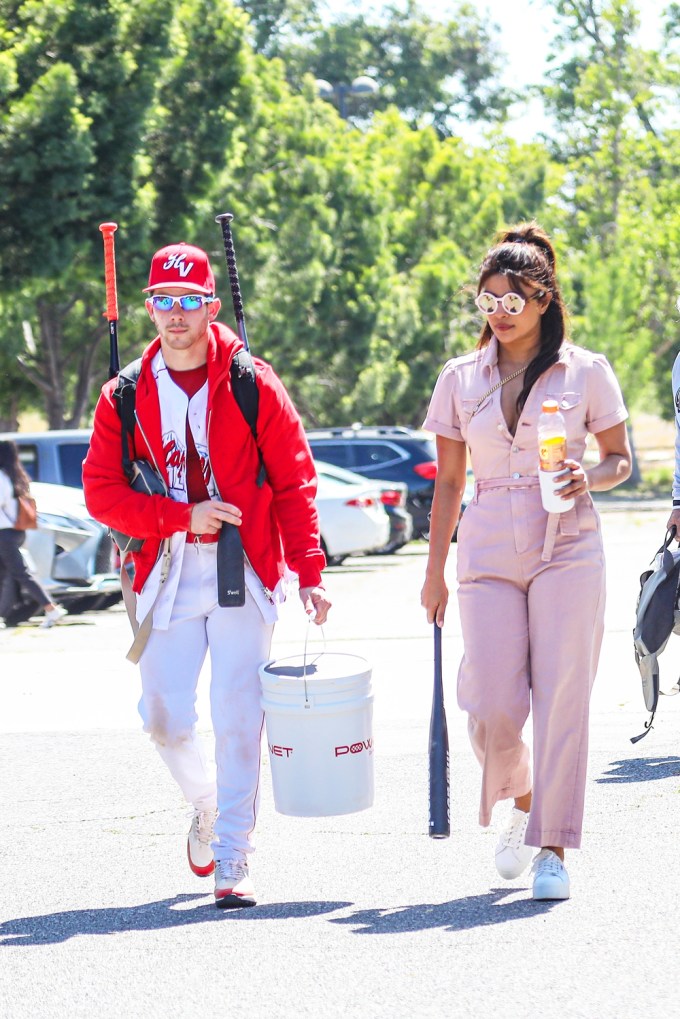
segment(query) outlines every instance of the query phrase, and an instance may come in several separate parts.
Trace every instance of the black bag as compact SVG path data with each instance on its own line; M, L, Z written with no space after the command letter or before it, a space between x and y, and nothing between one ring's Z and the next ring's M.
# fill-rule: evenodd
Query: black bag
M640 590L636 607L636 623L633 633L635 657L641 676L644 701L651 716L645 727L645 732L631 739L634 744L648 733L653 723L660 693L674 694L680 691L680 680L667 692L660 690L658 656L663 652L672 633L680 634L680 609L678 604L680 579L680 549L671 552L669 547L675 536L676 530L674 526L666 534L664 542L655 555L652 569L645 571L640 578Z
M119 372L118 381L114 394L121 423L122 461L123 469L134 491L148 495L168 495L167 487L161 475L150 462L144 459L131 460L130 456L129 441L134 432L135 418L134 414L136 386L141 368L141 358L138 358ZM140 551L145 539L129 535L110 527L109 532L121 554Z
M129 462L129 468L126 472L131 479L130 484L134 491L149 495L167 495L167 488L163 479L148 461L142 459ZM120 531L110 527L109 532L121 554L128 552L138 552L142 547L145 539L127 535Z

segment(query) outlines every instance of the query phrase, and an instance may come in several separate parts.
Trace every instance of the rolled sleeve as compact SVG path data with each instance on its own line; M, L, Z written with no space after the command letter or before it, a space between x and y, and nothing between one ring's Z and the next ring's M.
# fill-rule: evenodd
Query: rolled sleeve
M628 416L619 384L609 363L603 355L598 354L593 357L592 370L589 374L589 393L587 427L589 432L596 434L606 430L626 420Z
M456 405L456 372L452 362L448 362L440 373L434 389L423 425L424 429L438 435L459 441L464 441L461 430L459 417Z

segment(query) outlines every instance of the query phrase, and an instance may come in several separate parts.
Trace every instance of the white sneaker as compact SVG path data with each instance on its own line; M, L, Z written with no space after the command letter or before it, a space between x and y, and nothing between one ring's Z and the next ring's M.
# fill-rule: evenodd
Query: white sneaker
M215 898L217 908L235 908L250 907L256 905L255 890L249 876L248 865L244 860L216 860L215 875Z
M534 848L525 845L524 840L529 818L529 814L514 807L506 826L500 833L495 853L495 861L497 870L501 877L508 880L518 877L524 872L530 863Z
M533 886L533 900L564 900L570 898L570 884L568 875L563 863L553 850L543 849L534 858L532 869L534 875Z
M189 865L193 873L200 877L208 877L214 872L215 866L211 844L214 836L214 824L217 814L215 810L200 811L195 809L187 841L187 854Z
M50 628L56 624L62 618L67 615L67 610L58 605L52 609L45 612L44 619L40 624L39 628L45 629Z

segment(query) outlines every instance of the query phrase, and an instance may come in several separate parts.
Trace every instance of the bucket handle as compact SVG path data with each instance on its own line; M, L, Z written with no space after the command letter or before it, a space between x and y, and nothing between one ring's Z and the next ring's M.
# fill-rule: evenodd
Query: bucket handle
M305 709L309 709L311 707L308 696L307 677L307 647L310 630L313 621L311 616L308 621L308 625L305 636L303 658L303 679L304 685ZM319 626L323 640L323 649L321 653L322 655L325 651L326 645L326 640L323 626Z

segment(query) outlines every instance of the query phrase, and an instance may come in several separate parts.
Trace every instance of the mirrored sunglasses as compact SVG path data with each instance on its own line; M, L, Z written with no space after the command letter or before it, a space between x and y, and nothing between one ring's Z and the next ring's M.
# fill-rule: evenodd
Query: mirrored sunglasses
M479 294L475 300L475 304L482 313L486 315L490 315L495 314L500 306L504 312L510 315L519 315L523 311L527 301L522 295L515 292L509 292L505 294L500 298L489 292L486 291ZM539 295L535 293L529 300Z
M192 311L200 309L203 305L213 303L216 298L200 294L191 294L179 296L180 297L160 294L154 294L146 299L155 309L167 312L174 308L175 303L178 303L183 311Z

